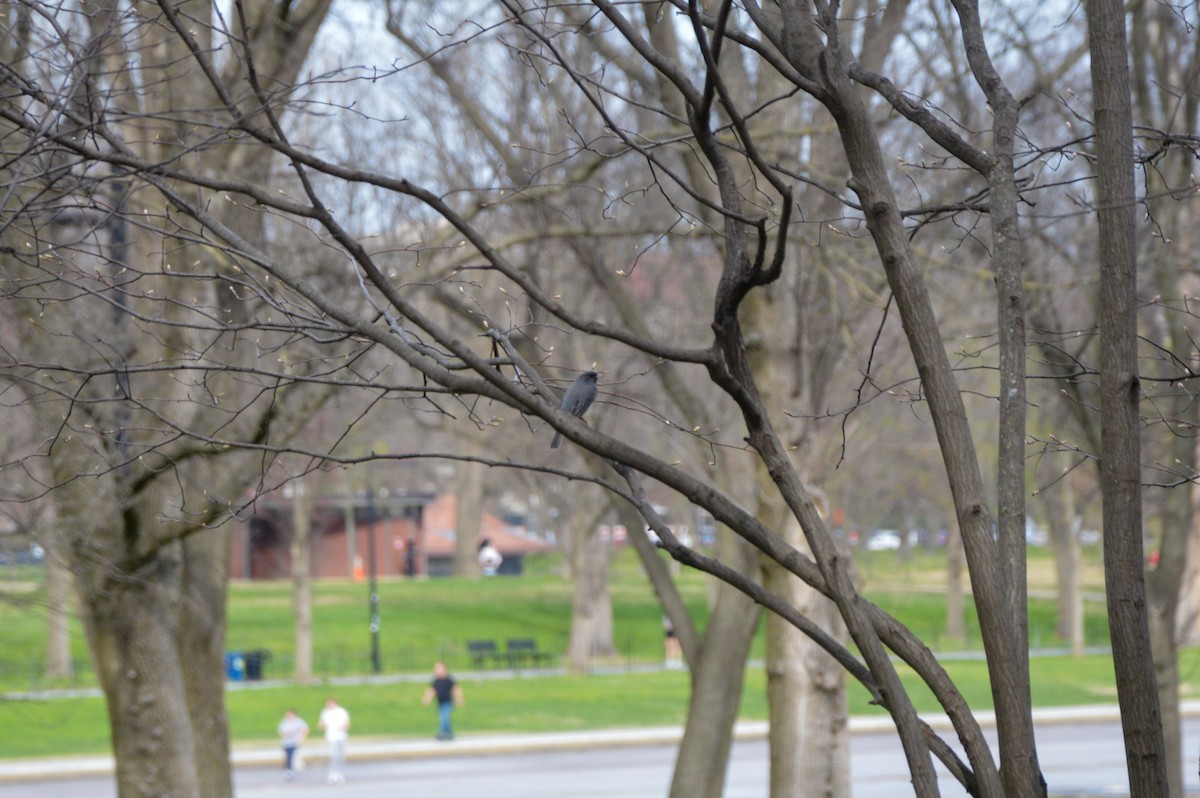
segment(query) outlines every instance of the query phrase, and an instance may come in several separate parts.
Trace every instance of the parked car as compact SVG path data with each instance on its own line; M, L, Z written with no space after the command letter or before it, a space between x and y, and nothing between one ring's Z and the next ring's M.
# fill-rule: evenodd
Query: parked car
M876 530L867 541L865 548L869 551L877 551L898 550L901 545L901 537L899 532L894 530Z
M45 552L43 548L35 544L28 549L16 551L0 551L0 565L7 565L11 564L22 565L35 565L40 564L43 560Z

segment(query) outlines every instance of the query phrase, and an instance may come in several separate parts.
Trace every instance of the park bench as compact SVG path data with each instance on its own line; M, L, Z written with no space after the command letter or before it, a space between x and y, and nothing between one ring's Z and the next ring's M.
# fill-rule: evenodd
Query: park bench
M506 656L510 668L519 668L526 662L536 667L549 664L553 658L552 654L538 649L536 641L530 638L508 638Z
M467 640L467 651L473 668L477 670L482 669L494 662L500 661L502 656L497 647L495 641L489 640Z

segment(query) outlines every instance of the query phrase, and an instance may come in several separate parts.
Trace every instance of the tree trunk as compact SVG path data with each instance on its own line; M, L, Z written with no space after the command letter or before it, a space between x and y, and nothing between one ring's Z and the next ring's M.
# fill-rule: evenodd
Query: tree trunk
M680 646L685 663L691 663L698 659L701 642L692 618L667 565L658 549L642 531L645 521L632 505L622 502L617 507L618 516L629 532L628 540L635 549L666 616L672 625Z
M62 681L70 680L74 673L73 661L71 656L69 626L71 572L56 551L48 550L45 558L47 601L47 654L45 675L47 679Z
M184 554L177 655L180 662L195 754L197 793L204 798L232 797L229 727L225 703L225 682L224 655L226 635L228 568L231 538L228 525L191 534L181 543Z
M172 589L159 583L163 574L143 575L141 581L125 577L105 590L94 593L85 604L85 621L99 679L107 699L119 798L202 798L198 788L196 751L182 684L184 676L175 650L176 624L168 602L176 599ZM128 645L127 640L136 636L137 646Z
M774 613L768 612L766 616L765 660L766 688L769 717L769 795L773 798L786 798L795 794L796 787L802 783L812 790L805 795L822 796L831 794L822 790L821 774L812 782L801 781L801 774L806 763L805 741L811 738L803 732L815 720L828 720L807 715L804 710L805 700L811 687L805 667L804 634ZM762 556L763 586L800 610L800 588L795 577L771 559ZM831 741L835 735L827 735Z
M1178 676L1180 614L1194 615L1195 605L1183 609L1185 574L1193 546L1191 533L1195 519L1192 476L1198 467L1195 436L1179 434L1178 430L1195 430L1200 422L1200 410L1189 390L1174 398L1167 417L1172 428L1168 443L1170 469L1184 478L1166 493L1159 517L1159 554L1147 580L1150 632L1161 707L1170 796L1183 796L1183 758ZM1193 133L1200 118L1200 103L1191 91L1178 100L1175 87L1195 82L1200 66L1200 51L1195 46L1195 30L1163 9L1135 8L1130 10L1130 25L1140 125L1156 128L1165 135ZM1176 187L1194 186L1194 153L1182 148L1179 152L1166 152L1145 175L1146 210L1160 233L1148 238L1146 257L1154 284L1145 292L1169 298L1167 307L1194 294L1196 288L1193 261L1198 241L1193 218L1194 206L1176 201ZM1167 348L1175 362L1193 370L1197 364L1193 314L1168 310L1152 322L1157 344Z
M710 580L712 613L703 635L699 635L659 553L639 530L644 521L628 504L617 510L631 532L630 537L649 575L666 613L673 624L690 671L692 690L687 721L678 754L670 793L672 797L721 795L732 741L732 729L740 706L746 660L757 621L758 607L730 585L716 580ZM752 568L752 559L728 530L723 529L717 534L721 560L734 565L740 563L744 571Z
M144 224L122 224L124 187L108 197L115 220L92 231L87 244L64 247L75 259L62 262L106 279L111 275L141 273L146 292L115 289L93 306L87 298L59 306L22 334L40 362L71 363L76 375L97 368L104 374L68 405L41 404L38 429L57 431L47 459L59 500L55 551L71 566L80 600L80 614L107 704L120 798L222 798L232 795L224 688L225 611L229 545L224 527L209 528L258 476L233 446L196 445L211 434L235 442L260 443L269 430L287 441L297 430L283 421L293 409L289 390L272 394L270 415L242 403L254 389L224 382L219 364L203 357L205 399L193 403L192 385L169 368L139 371L136 364L188 358L201 352L239 348L236 331L227 339L187 317L193 309L222 306L227 313L254 316L253 301L219 302L216 280L184 297L169 275L173 265L187 263L215 278L226 260L164 213L165 198L145 191L138 200ZM91 119L110 119L112 135L134 131L129 152L152 152L156 161L194 164L203 156L209 175L232 174L252 185L271 174L271 154L233 135L224 149L207 149L194 137L198 129L223 129L230 121L209 81L215 75L194 62L191 47L211 56L214 5L194 1L143 8L113 2L91 3L76 33L89 41L74 63L62 62L63 80L98 91L70 92L72 111ZM256 79L273 90L294 83L331 0L290 3L290 17L268 0L238 4L249 24L231 34L247 47L221 63L229 96L249 97L245 55L253 55ZM227 201L219 211L250 241L261 243L262 216ZM63 197L87 207L87 190L70 197L78 183L62 181ZM255 343L243 349L243 364L263 357ZM83 329L86 345L74 348L60 331L78 336ZM136 326L135 317L164 323L157 330ZM97 344L108 349L92 360ZM137 58L127 44L137 40Z
M613 642L613 622L611 596L609 588L609 544L602 539L595 523L584 528L577 528L573 534L574 544L572 551L574 584L570 640L566 654L570 670L575 673L584 673L593 657L609 657L617 654Z
M716 589L716 599L704 636L704 641L696 661L689 662L692 688L684 734L677 756L669 794L670 798L718 798L723 794L733 728L740 706L747 654L757 623L759 607L733 587L721 582ZM724 562L737 562L723 557ZM730 535L723 529L720 535Z
M1057 596L1057 631L1060 638L1067 641L1074 656L1081 656L1084 651L1083 597L1080 558L1080 547L1075 519L1073 488L1069 479L1064 478L1045 493L1048 509L1049 542L1055 557Z
M1004 583L1005 571L1000 564L977 455L970 433L962 397L946 355L931 301L916 263L885 166L874 125L852 91L844 89L841 98L846 106L831 108L845 140L847 155L854 172L853 185L868 214L868 224L904 321L904 329L929 402L971 569L972 586L989 664L989 673L1001 736L1014 739L1013 753L1023 756L1031 739L1018 739L1031 725L1031 711L1027 701L1029 685L1012 679L1010 665L1025 643L1018 642ZM923 749L910 731L905 750L919 789L937 790L927 747ZM1040 794L1032 784L1040 778L1040 773L1014 768L1003 776L1005 789L1011 789L1010 779L1024 779L1028 795Z
M1184 573L1181 579L1179 605L1177 609L1177 642L1180 647L1189 647L1200 644L1200 546L1188 546ZM1194 514L1185 533L1192 540L1200 532L1200 516ZM1200 489L1193 485L1188 489L1194 507ZM1186 488L1175 488L1182 491Z
M806 637L800 636L799 654L802 658L806 684L800 694L799 711L805 723L802 729L800 768L791 793L779 793L778 798L796 794L795 790L804 785L807 795L837 798L851 796L850 771L850 741L848 723L849 715L845 670L828 654ZM800 611L843 641L849 639L835 605L815 591L806 588L797 606Z
M223 622L210 629L209 622L224 612L223 566L217 566L207 557L225 546L224 535L214 534L183 544L172 544L134 573L121 572L104 563L81 576L82 614L99 681L107 699L119 798L223 798L233 796L224 707Z
M1179 685L1178 649L1174 626L1174 614L1161 612L1161 606L1152 604L1149 619L1149 631L1161 717L1166 775L1169 798L1184 798L1183 740Z
M950 531L947 543L947 575L946 622L945 637L950 641L963 644L966 639L965 614L966 609L964 577L965 573L965 554L961 535L956 527Z
M307 684L313 681L313 625L311 592L311 497L302 478L293 482L293 533L291 549L291 572L293 587L293 607L295 650L293 679L298 684Z
M477 543L481 530L485 465L471 462L459 462L456 466L456 503L455 548L453 571L456 576L478 578L480 574Z
M847 798L851 793L848 724L848 705L845 686L845 671L836 661L791 624L772 613L766 613L766 649L767 696L770 714L770 798L790 798L799 794L821 798ZM835 604L807 586L775 562L763 557L763 585L781 597L814 622L844 642L849 639ZM793 519L788 520L788 540L804 551L802 531Z
M1137 260L1135 240L1135 205L1137 197L1133 171L1133 139L1124 9L1119 0L1088 0L1086 7L1095 116L1100 267L1101 405L1103 422L1101 460L1107 605L1131 794L1135 798L1167 795L1169 790L1160 710L1147 616L1143 564L1139 402L1141 391L1137 360Z
M1167 492L1159 517L1161 530L1158 562L1150 572L1147 587L1149 631L1161 711L1168 784L1172 798L1182 798L1184 791L1183 781L1182 724L1179 689L1178 640L1177 636L1180 595L1189 548L1189 532L1194 521L1190 486L1178 486ZM1171 462L1193 474L1195 463L1195 442L1187 436L1175 436L1171 442ZM1177 341L1189 340L1187 331L1176 329L1172 338ZM1187 420L1195 422L1193 408L1185 408L1182 412Z

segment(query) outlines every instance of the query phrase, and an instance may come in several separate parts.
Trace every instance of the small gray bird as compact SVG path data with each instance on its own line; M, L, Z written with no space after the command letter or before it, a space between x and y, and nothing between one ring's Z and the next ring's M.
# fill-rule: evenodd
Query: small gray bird
M560 405L561 409L581 418L596 398L598 390L597 385L598 372L588 371L580 375L564 395ZM551 443L551 448L558 448L562 440L562 433L556 433Z

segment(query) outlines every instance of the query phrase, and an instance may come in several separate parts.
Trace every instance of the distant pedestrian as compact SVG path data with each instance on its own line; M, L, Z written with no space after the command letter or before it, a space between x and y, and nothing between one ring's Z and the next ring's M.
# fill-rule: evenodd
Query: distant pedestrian
M484 537L479 544L477 558L483 575L488 576L492 576L496 575L503 560L503 558L499 551L493 546L489 538Z
M436 739L446 741L454 739L451 723L451 716L455 705L460 706L464 704L463 692L455 680L450 676L444 663L438 661L434 666L434 679L423 695L422 704L428 706L436 696L438 708L439 727Z
M318 728L324 731L330 751L328 783L341 784L345 782L345 768L348 733L351 724L349 712L335 701L331 696L326 701L318 721Z
M597 383L598 373L594 371L587 371L580 375L564 395L559 408L581 418L596 398L598 392ZM552 439L551 448L559 448L563 435L559 431Z
M284 762L285 774L285 779L290 780L294 777L297 751L308 735L309 728L306 722L297 715L294 709L287 709L277 728L285 756Z
M664 630L664 649L665 667L669 669L679 669L683 668L681 643L675 631L673 624L668 616L664 614L662 618Z

